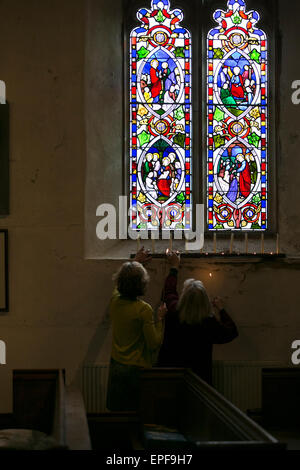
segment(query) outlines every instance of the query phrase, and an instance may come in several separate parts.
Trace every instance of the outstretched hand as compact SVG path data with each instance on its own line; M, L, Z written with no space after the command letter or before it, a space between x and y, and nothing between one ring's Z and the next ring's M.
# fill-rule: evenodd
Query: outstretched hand
M137 253L135 256L134 261L138 262L144 265L151 261L152 257L151 258L150 250L145 250L143 246Z
M215 297L212 301L212 305L213 305L215 309L217 314L219 314L222 309L224 309L224 304L223 299L222 299L219 297Z
M174 268L178 269L180 264L180 256L179 252L171 251L168 249L166 252L167 259L171 267Z
M167 308L165 303L164 303L160 305L157 312L157 317L159 321L163 320L167 312Z

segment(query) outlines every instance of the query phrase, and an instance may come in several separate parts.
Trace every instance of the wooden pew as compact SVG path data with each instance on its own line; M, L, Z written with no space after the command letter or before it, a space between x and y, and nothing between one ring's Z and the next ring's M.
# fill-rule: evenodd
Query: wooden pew
M66 387L64 377L64 371L60 370L15 370L13 374L13 415L0 416L0 444L2 436L5 441L4 429L8 430L7 435L12 442L14 432L16 445L26 447L28 441L28 447L39 448L40 445L42 449L47 447L51 450L91 450L90 438L84 405L80 390Z
M145 439L145 447L149 449L176 448L188 448L196 450L234 449L239 450L283 450L285 446L280 443L267 432L238 409L215 390L190 371L181 369L153 369L143 371L141 382L141 398L139 416L144 426L151 425L150 430L146 426ZM177 431L177 437L175 433L153 432L153 425L170 428Z

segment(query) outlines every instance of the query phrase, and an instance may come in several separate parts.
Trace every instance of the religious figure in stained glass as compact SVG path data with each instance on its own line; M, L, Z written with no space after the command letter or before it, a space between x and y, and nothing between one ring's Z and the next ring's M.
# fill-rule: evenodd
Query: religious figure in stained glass
M208 126L208 224L209 230L263 231L267 229L267 118L268 114L267 91L267 41L265 33L255 25L260 19L258 12L253 11L246 12L245 0L229 0L227 11L217 10L214 14L214 20L220 24L208 33L208 102L207 106Z
M131 205L131 229L161 229L182 230L191 228L191 160L192 156L191 143L191 123L192 115L191 92L191 37L189 31L180 25L184 15L180 9L171 10L169 0L152 0L150 10L143 8L138 11L137 16L142 25L132 30L130 37L130 183Z

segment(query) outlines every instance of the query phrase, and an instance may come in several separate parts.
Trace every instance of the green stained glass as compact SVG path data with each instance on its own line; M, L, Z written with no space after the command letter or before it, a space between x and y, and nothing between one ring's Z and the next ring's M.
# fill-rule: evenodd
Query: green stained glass
M185 201L185 196L183 192L182 192L176 197L176 201L180 203L181 204L183 204Z
M232 22L235 24L239 24L242 23L242 19L237 13L233 18Z
M248 141L250 145L254 145L257 149L259 146L260 138L257 134L253 132L253 133L248 136Z
M161 10L160 10L156 16L155 18L158 23L160 23L164 22L165 18L165 17Z
M182 47L176 47L175 50L175 57L180 57L184 58L185 57L184 52L184 48Z
M183 107L184 106L181 106L174 111L174 115L175 119L179 121L183 119L185 117L185 113Z
M181 133L177 133L174 137L173 142L174 140L174 143L178 145L183 148L184 148L185 140L185 134Z
M250 58L259 64L260 63L260 59L261 55L256 49L253 49L250 54Z
M260 203L261 199L259 194L258 194L253 197L252 202L257 205Z
M140 60L148 56L149 52L143 45L137 52L137 53L139 60Z
M214 114L214 119L219 122L223 120L225 116L225 113L217 107Z
M214 138L215 147L218 148L219 148L225 144L225 137L224 137L220 135L215 135Z
M222 49L218 48L214 50L214 59L222 59L224 57L224 53Z
M160 109L155 112L161 116L166 113L165 112L161 107Z
M138 138L141 146L143 146L147 143L149 143L150 139L150 134L145 131L144 131L142 132L138 135Z

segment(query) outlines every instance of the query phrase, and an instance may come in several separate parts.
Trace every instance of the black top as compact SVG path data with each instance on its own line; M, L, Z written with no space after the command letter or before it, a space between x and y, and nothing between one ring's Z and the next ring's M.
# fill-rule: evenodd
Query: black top
M165 331L163 343L160 351L157 365L160 367L179 367L190 368L204 380L210 384L212 381L212 350L213 344L224 344L230 342L238 336L238 332L235 324L228 314L222 309L220 313L221 321L218 321L214 316L204 319L201 324L191 325L179 322L177 308L178 299L177 286L177 270L172 268L165 282L164 295L164 302L166 303L168 310L165 320Z

